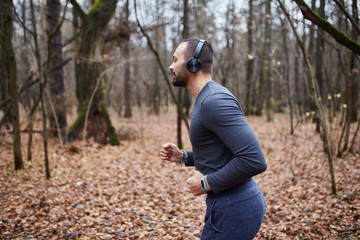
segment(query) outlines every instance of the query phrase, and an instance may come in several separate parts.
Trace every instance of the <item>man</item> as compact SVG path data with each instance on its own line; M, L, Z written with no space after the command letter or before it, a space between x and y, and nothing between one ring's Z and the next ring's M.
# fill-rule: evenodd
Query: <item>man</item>
M255 135L246 120L240 105L234 96L224 87L213 81L211 73L213 58L213 51L209 42L195 38L190 38L182 41L173 55L173 61L169 68L173 76L172 85L184 87L196 98L191 120L190 137L193 151L182 151L175 145L171 143L164 144L160 151L161 159L182 164L183 162L187 166L195 166L196 170L192 176L187 179L186 184L190 191L196 196L207 194L206 199L207 208L204 227L202 232L201 239L222 239L226 240L237 239L253 239L260 228L265 212L265 201L261 191L252 177L266 170L267 166L262 150Z

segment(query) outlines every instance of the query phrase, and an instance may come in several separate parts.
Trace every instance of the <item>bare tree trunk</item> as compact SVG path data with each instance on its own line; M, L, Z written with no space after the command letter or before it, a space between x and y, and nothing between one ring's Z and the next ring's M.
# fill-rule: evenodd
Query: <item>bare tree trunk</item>
M315 60L315 73L316 79L318 83L321 100L324 96L324 84L322 66L324 49L325 43L324 45L323 32L324 32L319 26L317 29L316 47ZM325 0L320 0L319 14L321 17L325 19ZM320 133L320 121L318 117L318 116L317 112L314 117L314 120L316 124L316 132Z
M278 1L288 20L299 44L301 48L304 58L305 58L306 66L309 72L310 78L307 80L311 90L312 97L315 103L319 116L322 129L322 139L324 146L325 152L328 157L330 176L331 176L332 192L335 196L337 194L335 177L333 163L332 146L328 132L326 121L322 106L321 101L318 100L320 95L315 76L314 72L304 44L299 36L295 27L282 1L278 0Z
M182 135L182 119L181 115L183 111L182 108L177 108L177 146L181 149L183 148ZM180 88L178 90L178 101L181 102L182 102L182 90L184 89Z
M185 39L189 37L189 26L188 17L189 19L188 12L188 0L183 0L183 25L182 38ZM182 136L182 119L181 115L183 110L179 108L177 110L177 144L180 149L184 148L183 147ZM180 88L178 90L178 101L182 103L183 105L185 104L190 105L190 100L188 94L184 93L184 100L182 100L183 90L184 89Z
M49 165L48 152L47 144L46 117L44 102L44 86L45 86L43 77L42 64L39 45L38 43L37 32L36 22L34 9L33 0L30 0L31 13L32 25L33 35L35 46L35 52L38 69L38 73L40 78L40 98L42 114L43 126L43 140L44 148L45 162L46 178L49 179L51 178ZM36 107L37 103L35 103Z
M5 22L6 15L8 15L13 12L5 12L12 9L7 9L7 5L12 3L7 3L10 1L6 1L1 3L1 7L0 9L1 13L0 32L1 35L0 54L0 102L5 104L1 104L0 108L3 108L3 112L4 114L0 122L0 128L3 123L8 130L11 124L11 105L10 100L8 101L6 100L10 99L10 91L9 87L10 87L9 79L7 76L7 71L6 63L8 60L7 56L8 52L5 44L11 44L6 42L6 39L12 38L4 35L9 34L9 23ZM11 26L13 24L11 21Z
M359 118L356 129L353 136L349 150L351 152L355 152L354 149L354 148L356 137L358 133L360 126L360 118Z
M230 8L228 9L231 11L230 32L230 36L232 40L231 44L230 45L230 56L229 54L230 61L229 65L230 69L230 75L231 81L233 81L234 82L233 87L234 88L232 91L239 102L240 100L240 94L239 83L238 72L236 68L236 66L237 60L235 59L236 47L237 42L236 39L236 35L237 31L234 29L237 27L237 23L236 18L237 20L236 11L237 13L235 2L236 1L232 0L229 3Z
M353 105L351 115L351 122L356 122L358 117L358 113L357 108L354 104L358 102L358 94L359 78L359 74L357 69L359 69L359 64L356 64L355 55L354 53L351 53L350 71L352 76L351 88L352 90L351 101ZM354 24L352 30L352 36L355 41L358 41L359 37L359 32L358 34L357 28L359 24L359 18L358 5L357 0L353 0L352 3L352 9L353 19L356 25L356 28ZM359 61L356 62L359 63Z
M326 83L327 97L324 101L327 101L328 109L328 113L329 123L331 124L333 121L332 116L334 115L332 114L333 108L333 103L331 95L332 91L331 90L331 84L327 69L324 62L324 60L322 57L322 71L324 75L325 83Z
M342 92L342 84L344 81L342 76L344 76L342 74L338 74L335 79L334 90L335 94L338 94ZM337 27L338 29L342 29L346 28L343 26L348 24L345 23L344 25L345 20L343 11L340 10L342 9L337 9L336 14L337 18L338 16L337 23ZM337 98L334 98L333 106L334 110L333 113L333 117L335 117L337 112L341 111L341 120L343 116L343 110L342 112L340 108L341 104L340 98L336 97ZM340 73L342 72L342 68L340 63L339 62L340 55L339 55L336 66L337 70L336 71ZM344 4L344 0L340 0L342 4ZM342 122L342 120L339 121Z
M314 63L314 62L316 58L315 51L316 41L314 41L315 37L316 24L312 23L311 24L308 31L309 31L308 44L308 55L311 62ZM304 80L305 86L305 90L304 95L307 96L305 100L305 111L311 111L311 112L315 111L315 107L316 108L312 99L309 87L306 80L305 82ZM310 74L307 69L305 59L304 60L304 69L306 72L306 77L310 79ZM311 7L315 9L316 4L316 0L311 0ZM306 35L305 32L305 28L306 24L305 23L305 18L303 24L304 28L304 34L303 32L304 40ZM312 120L315 121L315 119ZM304 41L305 44L305 40Z
M299 112L298 113L300 121L302 121L302 97L301 99L302 95L300 89L301 89L300 87L299 68L299 60L298 56L299 56L298 50L299 52L297 45L296 48L296 54L294 54L294 85L295 85L294 89L298 90L294 92L295 104L295 106L297 106Z
M66 118L66 106L64 94L63 67L61 67L49 73L49 81L50 93L51 99L54 104L54 108L56 113L56 117L54 114L49 114L50 127L54 128L57 127L56 122L58 122L61 133L62 138L65 138L67 125ZM60 0L47 0L47 11L48 33L52 32L57 26L59 24L61 8ZM57 66L63 62L62 55L62 51L60 50L62 45L61 30L59 29L52 37L50 44L51 52L55 53L50 63L50 68ZM56 132L52 133L56 135Z
M159 70L157 67L157 62L155 61L153 62L154 66L154 72L155 76L154 79L154 83L152 86L152 99L153 110L156 116L159 116L160 112L160 97L159 76ZM161 31L160 27L154 31L154 35L155 47L156 49L160 49ZM156 23L158 27L160 25L161 17L160 9L162 5L160 2L160 0L156 0L156 16L157 14Z
M188 0L184 0L183 5L183 25L182 38L184 39L189 37L190 36L189 21L189 5ZM187 91L183 91L184 95L183 101L183 105L185 109L185 113L187 117L189 117L191 104L191 97L189 92Z
M270 56L271 48L271 36L272 32L271 19L271 0L268 1L270 2L267 2L266 9L266 16L268 16L270 20L266 21L267 26L265 32L266 36L264 37L267 39L268 43L267 67L265 70L266 70L265 79L267 87L266 96L266 100L265 98L266 103L266 107L267 121L272 121L272 111L273 113L271 98L272 100L272 85L271 78L272 80L271 74L272 76L271 65L271 60Z
M320 94L320 96L323 100L324 94L324 83L322 67L323 60L322 59L325 48L324 50L325 45L324 38L323 40L324 31L319 27L317 30L316 46L315 63L315 70L316 80L317 78ZM320 0L319 15L323 18L325 19L325 0Z
M338 144L338 151L337 156L339 157L347 150L348 146L349 139L350 133L351 120L352 104L351 99L352 93L351 95L352 90L350 86L350 84L351 80L349 75L352 75L346 70L348 69L344 64L341 58L341 55L339 51L338 53L339 57L339 61L345 78L346 100L345 118L345 122L343 126L343 128ZM344 142L343 144L343 148L341 148L342 142ZM344 141L343 139L344 136Z
M132 116L131 98L132 90L130 65L129 61L125 63L125 67L124 78L125 76L124 83L124 88L125 104L125 108L124 117L127 118L131 118ZM128 46L125 46L125 51L128 51Z
M251 94L251 88L252 84L254 59L253 44L252 46L253 40L253 0L249 0L248 4L249 6L249 16L247 20L248 36L247 40L248 48L247 58L246 79L246 83L245 104L245 114L250 115L248 114L252 114L251 107L251 98L250 92Z
M15 53L12 44L12 39L14 30L13 21L13 14L12 1L10 0L0 1L0 38L1 60L2 60L1 64L5 64L0 68L3 68L3 74L5 81L9 84L8 89L10 93L11 101L11 121L13 129L13 145L14 165L16 171L23 168L21 145L20 127L19 120L18 99L17 74L15 57Z
M293 109L291 92L290 79L290 75L289 70L290 72L290 66L289 53L287 41L287 29L285 25L284 21L281 17L280 19L282 27L282 33L284 48L286 64L284 64L285 77L287 85L287 95L290 112L290 134L292 135L294 131L293 122Z
M32 160L32 141L33 125L33 116L31 113L29 116L29 125L28 144L27 161L31 162Z
M125 110L124 117L127 118L131 118L132 116L132 111L131 100L132 92L131 75L129 58L130 56L129 42L130 38L128 38L124 48L124 58L126 59L124 77L124 90ZM130 16L129 7L129 0L126 0L125 13L126 17L125 18L125 23L128 28L129 20L129 14Z
M261 70L260 80L258 94L258 98L255 115L262 115L262 112L264 104L264 100L268 101L267 102L267 108L271 107L270 106L269 104L270 98L270 89L268 89L269 85L270 77L270 60L269 56L271 40L271 0L266 0L266 4L265 25L265 36L262 53L262 59L260 68Z

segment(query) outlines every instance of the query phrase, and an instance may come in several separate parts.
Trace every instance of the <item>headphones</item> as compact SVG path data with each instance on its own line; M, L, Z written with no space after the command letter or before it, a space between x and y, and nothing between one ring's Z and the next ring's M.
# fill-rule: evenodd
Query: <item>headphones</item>
M200 53L205 42L205 40L201 39L198 44L195 51L194 56L187 60L186 66L189 72L195 73L199 71L201 68L201 62L199 58Z

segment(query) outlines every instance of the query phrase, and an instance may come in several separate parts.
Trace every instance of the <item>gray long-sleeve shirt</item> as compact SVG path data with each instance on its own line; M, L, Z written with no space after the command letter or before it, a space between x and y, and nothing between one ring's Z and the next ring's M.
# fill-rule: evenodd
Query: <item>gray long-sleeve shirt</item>
M266 170L267 166L261 147L254 133L245 118L239 103L229 90L214 81L209 81L203 88L196 99L192 115L190 130L190 140L192 144L193 151L188 151L188 159L187 166L195 166L196 170L207 176L207 180L213 192L217 194L243 182L248 179Z

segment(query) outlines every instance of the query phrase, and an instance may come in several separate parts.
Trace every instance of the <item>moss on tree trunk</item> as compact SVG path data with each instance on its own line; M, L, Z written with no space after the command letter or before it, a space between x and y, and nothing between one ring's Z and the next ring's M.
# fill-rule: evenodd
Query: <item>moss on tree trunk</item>
M66 139L70 141L80 137L80 132L84 130L85 115L89 102L91 103L88 119L88 125L86 133L87 138L93 137L96 142L105 143L110 143L113 145L119 145L119 142L115 134L115 130L111 123L110 118L105 106L100 104L104 96L102 87L97 88L97 84L101 77L101 73L105 70L101 58L101 49L103 41L102 37L104 32L116 9L117 0L97 0L87 14L83 11L76 1L70 0L70 1L76 9L82 21L81 32L78 43L77 56L75 60L76 90L77 98L79 102L78 111L78 116L76 120L70 128ZM93 99L90 100L93 94Z
M106 106L104 104L100 104L97 108L92 110L89 115L87 131L86 132L86 138L93 138L95 142L106 144L110 143L111 145L115 145L117 146L121 144L118 139L114 128L111 123L110 117L107 110ZM69 129L67 136L67 141L72 141L83 136L84 132L85 119L86 109L81 109L78 114L77 118L73 124Z

